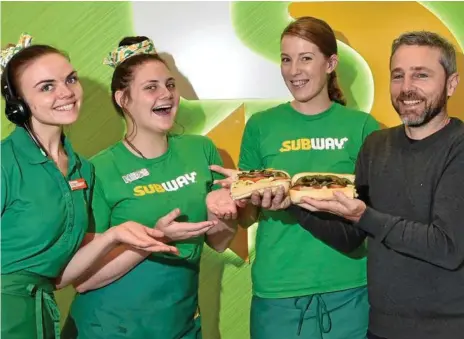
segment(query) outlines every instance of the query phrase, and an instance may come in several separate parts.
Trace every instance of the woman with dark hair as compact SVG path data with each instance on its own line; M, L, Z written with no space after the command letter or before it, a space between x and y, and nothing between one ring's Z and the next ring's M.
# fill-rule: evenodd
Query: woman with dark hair
M91 214L89 208L91 203L94 184L94 172L91 164L75 152L63 132L63 126L72 124L78 119L83 92L76 72L65 55L55 48L47 45L31 45L32 36L22 35L19 43L3 50L1 54L1 93L5 100L5 112L8 119L16 125L13 133L1 142L1 277L1 337L11 339L52 339L60 337L60 318L53 291L71 283L92 267L93 263L121 244L125 244L131 248L148 252L168 252L177 253L177 249L164 243L164 233L128 219L96 237L92 234L86 234Z
M360 339L365 337L368 321L368 304L366 282L366 260L355 253L343 253L349 246L342 241L335 250L298 225L297 219L286 209L290 206L289 197L280 192L273 196L269 190L262 195L255 192L246 208L239 211L242 226L248 226L257 219L256 256L252 269L253 295L251 310L251 338L256 339L318 339ZM336 38L332 29L326 22L312 17L302 17L288 25L281 36L281 74L294 100L255 114L247 121L241 147L239 166L241 170L273 168L286 171L291 175L302 172L353 173L358 152L365 138L378 127L378 123L368 114L346 107L342 92L337 83L336 69L338 62ZM233 178L235 171L212 166L212 170ZM227 179L221 182L227 186L232 180Z
M113 253L97 264L98 268L83 278L76 286L79 293L74 301L64 331L66 338L93 339L115 339L120 338L143 339L151 338L174 339L201 339L201 327L198 304L199 265L204 242L220 253L227 248L236 231L236 205L228 200L228 190L213 186L213 181L218 178L212 174L208 166L223 164L218 151L210 139L197 135L178 135L170 132L175 120L180 98L175 80L165 62L156 52L152 41L146 37L130 37L123 40L104 62L115 68L111 85L113 102L118 113L126 120L127 132L123 140L96 155L91 161L96 169L96 185L92 206L98 227L95 232L105 232L112 224L133 219L145 224L152 223L171 210L179 219L194 223L207 218L215 223L213 227L177 227L175 223L157 226L179 250L180 255L151 255L142 251L126 249Z

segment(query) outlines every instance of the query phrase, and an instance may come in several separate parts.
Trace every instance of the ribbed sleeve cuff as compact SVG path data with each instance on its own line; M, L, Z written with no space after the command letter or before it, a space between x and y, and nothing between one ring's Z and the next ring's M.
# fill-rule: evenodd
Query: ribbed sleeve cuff
M358 223L355 224L355 226L360 228L365 231L371 235L375 238L379 237L384 238L388 232L386 228L389 220L390 220L390 216L377 211L369 207L367 207L364 213L361 217Z

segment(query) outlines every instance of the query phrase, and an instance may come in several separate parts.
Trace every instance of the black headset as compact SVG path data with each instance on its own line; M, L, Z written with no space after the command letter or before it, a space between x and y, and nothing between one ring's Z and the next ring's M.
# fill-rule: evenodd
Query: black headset
M17 96L11 82L9 68L7 64L4 70L5 74L4 92L6 105L5 106L5 112L7 119L16 125L24 127L31 117L31 113L28 105L21 99Z
M11 81L9 68L7 63L4 69L4 75L5 73L3 88L3 93L5 97L5 112L7 119L16 125L25 129L31 138L34 143L39 149L43 155L47 157L48 153L32 131L29 125L29 121L31 116L31 112L29 107L26 102L17 96Z

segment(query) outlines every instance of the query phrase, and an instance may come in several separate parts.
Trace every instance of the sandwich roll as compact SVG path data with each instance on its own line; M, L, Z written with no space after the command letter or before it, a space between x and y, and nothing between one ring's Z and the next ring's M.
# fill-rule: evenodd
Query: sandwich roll
M261 170L243 171L238 173L237 177L231 186L230 191L233 200L245 199L251 197L252 193L256 191L263 194L266 189L270 189L274 196L277 192L279 187L283 187L285 193L288 193L290 187L291 181L290 175L284 171L269 169Z
M334 199L334 192L338 191L343 193L350 198L355 198L357 195L354 183L355 176L351 174L321 173L314 172L307 172L303 173L299 173L293 177L291 187L289 192L292 203L297 204L302 203L301 198L306 197L319 200L330 200Z

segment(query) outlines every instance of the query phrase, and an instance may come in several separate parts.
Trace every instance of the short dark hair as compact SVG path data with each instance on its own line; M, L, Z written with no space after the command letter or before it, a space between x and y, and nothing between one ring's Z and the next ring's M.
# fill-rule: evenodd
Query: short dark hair
M447 40L438 34L430 31L413 31L411 32L407 32L401 35L393 41L392 45L390 61L398 48L404 45L411 46L426 46L440 50L441 54L440 63L444 68L447 78L452 74L457 72L456 57L456 52L454 46Z

